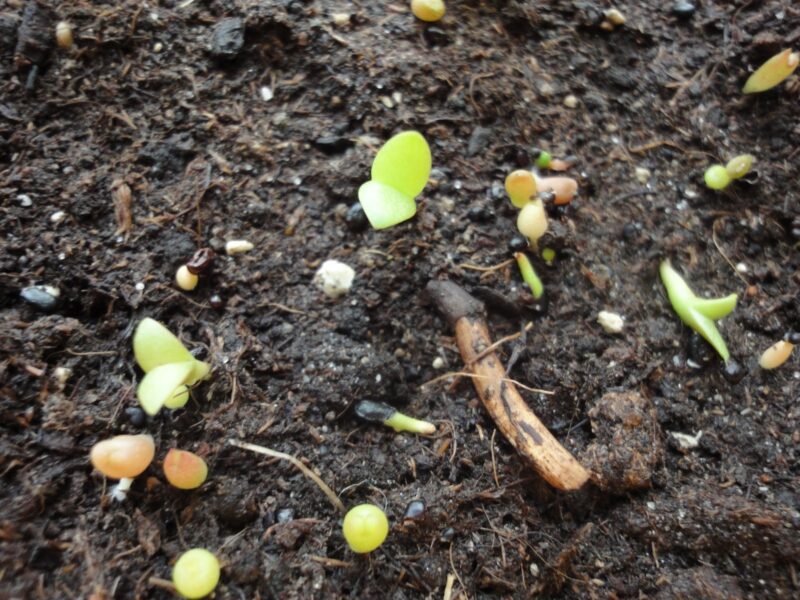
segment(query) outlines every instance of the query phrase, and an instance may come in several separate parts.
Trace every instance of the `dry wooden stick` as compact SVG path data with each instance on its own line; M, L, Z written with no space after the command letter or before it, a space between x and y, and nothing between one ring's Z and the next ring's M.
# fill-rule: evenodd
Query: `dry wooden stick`
M537 472L551 485L560 490L575 490L581 488L590 477L590 472L579 463L556 439L526 404L512 383L507 381L504 366L493 352L485 353L492 343L483 315L484 309L483 303L474 298L458 285L450 281L430 281L426 288L429 296L449 322L455 329L458 346L467 369L471 369L479 377L472 377L473 383L484 405L503 435L532 465Z

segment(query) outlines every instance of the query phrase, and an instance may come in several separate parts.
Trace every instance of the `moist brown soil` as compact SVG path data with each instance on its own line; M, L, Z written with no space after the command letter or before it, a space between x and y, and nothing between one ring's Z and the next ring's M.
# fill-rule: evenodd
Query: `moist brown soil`
M789 1L701 1L691 18L677 19L666 1L619 2L628 23L609 32L599 27L605 2L450 1L444 21L427 26L410 15L406 3L325 1L63 2L38 16L46 35L17 42L24 2L7 0L0 16L0 427L0 598L167 598L171 563L188 547L209 547L224 563L216 598L441 598L452 574L451 598L797 598L800 548L800 377L797 354L778 371L759 371L756 357L800 321L797 170L800 138L797 80L755 97L740 96L748 72L783 47L800 46L800 9ZM449 327L421 293L429 279L447 277L489 300L489 325L495 339L534 327L499 350L513 380L554 394L521 393L559 440L597 473L593 485L565 495L548 487L495 430L468 378L428 381L463 367ZM575 158L581 194L568 208L550 207L551 231L542 243L558 252L551 266L535 258L549 300L544 311L530 310L515 265L475 271L508 261L516 214L501 186L511 169L531 166L533 146ZM420 130L431 143L435 168L413 221L375 232L347 213L382 141L407 128ZM131 330L144 316L161 320L213 367L213 377L196 388L188 407L140 422L134 389L141 376L131 353ZM668 256L702 295L740 294L739 307L719 325L735 357L749 372L738 384L725 379L721 362L674 316L657 276L658 263ZM232 437L300 456L350 505L368 501L384 506L393 526L386 544L367 557L353 555L342 538L339 514L317 487L291 466L226 445ZM157 459L122 504L107 501L108 485L86 460L91 444L115 434L148 432L157 439ZM387 401L439 425L437 436L421 439L357 420L351 406L362 398ZM205 455L211 475L202 489L187 493L167 486L159 463L170 446ZM703 168L744 152L755 153L757 176L717 194L702 186ZM356 269L354 288L342 300L328 300L311 282L317 265L330 257ZM221 254L192 294L175 289L174 270L205 245ZM244 19L244 46L229 59L215 58L209 50L214 28L226 16ZM29 285L55 285L61 294L49 313L20 298ZM70 53L53 49L51 34L58 18L73 23L76 45ZM627 319L621 335L607 334L595 321L599 310L616 311ZM121 181L131 188L131 228L114 209ZM250 239L255 250L228 258L222 248L226 239ZM405 505L418 497L428 504L424 519L404 522ZM647 184L636 179L636 167L651 170ZM700 438L688 448L674 432Z

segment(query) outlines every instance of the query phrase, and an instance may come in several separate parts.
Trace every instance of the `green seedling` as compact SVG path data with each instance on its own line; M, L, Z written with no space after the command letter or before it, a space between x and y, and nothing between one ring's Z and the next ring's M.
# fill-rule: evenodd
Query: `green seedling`
M145 374L137 389L137 396L144 411L150 415L155 415L162 407L177 408L184 405L188 399L188 387L207 377L210 370L210 365L193 357L179 339L161 324L150 318L145 318L138 325L133 338L133 347L135 358Z
M90 461L95 468L106 477L120 481L110 492L111 497L119 501L124 500L134 478L144 472L153 460L155 453L155 446L153 437L144 433L139 435L121 435L96 443L90 451Z
M541 150L538 155L535 163L538 168L546 169L550 167L552 156L548 151Z
M519 232L530 240L532 246L535 247L538 241L546 232L548 228L548 221L542 200L538 198L536 198L525 205L520 211L517 218L517 225Z
M554 249L547 247L542 250L541 255L542 258L549 267L552 263L556 257L556 253Z
M705 170L704 177L705 183L710 189L721 190L727 187L734 179L738 179L743 177L749 173L755 160L751 154L738 155L732 159L724 166L718 164L712 165Z
M800 62L800 53L791 51L791 49L786 49L768 60L749 77L742 91L745 94L757 93L766 91L778 85L788 78L795 70Z
M522 252L517 252L514 255L520 270L523 279L529 287L533 295L534 299L538 300L543 296L544 290L543 285L526 254Z
M408 416L404 414L385 403L375 402L367 400L362 400L356 406L355 411L358 416L366 421L382 423L398 432L405 432L414 433L422 435L432 435L436 430L436 426L429 422L416 419Z
M344 537L353 552L364 554L371 552L379 547L385 540L388 534L389 528L388 520L383 510L373 504L361 504L348 511L344 519L342 527Z
M430 149L424 137L416 131L407 131L394 136L380 149L373 162L371 172L371 180L361 186L358 193L360 203L371 225L376 229L382 229L394 226L413 217L417 209L415 199L423 190L428 180L431 169L431 156Z
M189 599L199 599L208 596L217 586L220 576L220 567L218 559L210 551L200 548L194 548L181 555L174 565L172 573L172 579L177 592L182 596Z
M710 299L698 298L693 292L685 281L674 269L668 260L664 260L660 266L660 275L673 308L684 323L689 326L710 343L726 364L730 358L730 354L726 345L714 322L724 317L735 309L738 297L735 293L722 298Z

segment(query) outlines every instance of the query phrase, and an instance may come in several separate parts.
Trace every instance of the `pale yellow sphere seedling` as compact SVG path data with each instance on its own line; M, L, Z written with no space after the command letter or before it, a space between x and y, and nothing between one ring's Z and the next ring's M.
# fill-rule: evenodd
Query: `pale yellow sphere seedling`
M153 437L144 433L140 435L122 435L99 442L93 446L90 452L90 459L94 467L104 475L112 479L135 478L148 468L154 457L155 447Z
M524 207L537 192L537 184L536 179L532 172L524 169L520 169L512 172L505 178L505 188L510 198L513 205L518 208Z
M385 540L388 534L389 528L388 520L384 512L377 506L370 504L361 504L351 509L345 516L342 527L345 539L353 552L360 553L368 553L378 548Z
M543 203L540 199L536 199L525 205L520 212L517 219L517 226L520 233L530 239L531 243L534 244L544 235L548 228L548 222Z
M218 559L209 551L201 548L196 548L188 551L179 558L173 568L172 579L178 593L182 596L189 599L198 599L209 595L217 586L220 576L220 567Z
M431 22L435 22L441 19L447 11L443 0L411 0L411 9L413 14L422 21Z
M199 281L198 275L191 273L186 265L182 265L176 272L176 283L181 290L191 291L195 289Z

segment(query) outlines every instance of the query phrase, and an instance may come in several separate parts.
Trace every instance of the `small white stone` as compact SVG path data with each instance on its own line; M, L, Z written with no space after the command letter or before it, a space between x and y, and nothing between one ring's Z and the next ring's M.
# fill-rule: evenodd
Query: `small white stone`
M164 46L161 42L158 42L154 44L153 48L153 52L155 53L159 53L163 50Z
M253 244L247 240L231 240L226 242L225 247L226 254L230 256L234 255L248 252L254 248Z
M55 211L50 217L50 221L55 224L57 224L63 221L67 214L63 211Z
M431 366L435 369L441 369L445 366L445 362L443 358L437 356L433 361Z
M617 26L625 24L626 18L617 8L612 8L605 11L604 14L605 17L612 25Z
M339 27L344 27L350 23L350 13L334 13L332 16L333 23Z
M315 274L312 282L329 297L335 299L348 293L352 286L353 280L355 276L355 271L348 265L337 260L332 259L324 261Z
M260 93L261 97L264 102L268 102L273 99L274 95L272 89L268 86L262 86L260 89Z
M576 108L578 104L578 100L576 96L570 94L564 98L563 104L568 108Z
M701 439L703 432L699 431L696 435L692 436L693 435L676 432L668 432L677 442L680 448L687 450L696 448L699 444L699 440Z
M145 286L144 283L140 282L137 282L135 285L135 289L140 292L144 290Z
M744 274L748 272L748 267L745 263L741 262L739 262L736 266L736 271L742 274Z
M651 172L649 169L642 167L637 167L635 170L635 175L638 181L643 184L646 184L649 180L651 176Z
M392 100L389 96L382 96L380 99L383 104L386 108L391 109L395 106Z
M19 201L21 206L25 208L31 207L33 203L32 199L26 194L21 194L17 196L17 200Z
M65 367L59 366L54 369L53 375L58 384L63 387L72 375L72 369Z
M606 332L613 334L620 333L624 326L624 321L622 316L616 313L605 311L600 311L597 317L597 321Z

